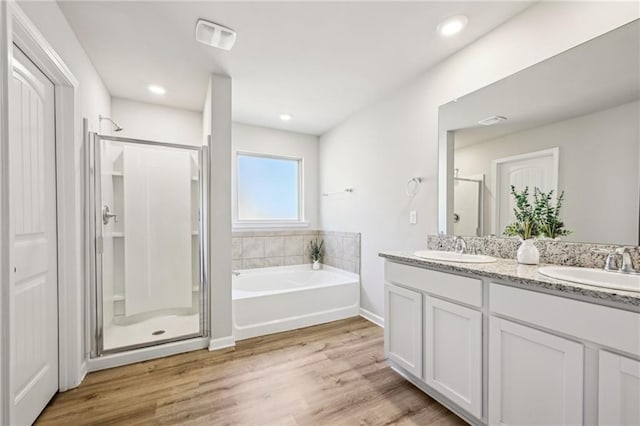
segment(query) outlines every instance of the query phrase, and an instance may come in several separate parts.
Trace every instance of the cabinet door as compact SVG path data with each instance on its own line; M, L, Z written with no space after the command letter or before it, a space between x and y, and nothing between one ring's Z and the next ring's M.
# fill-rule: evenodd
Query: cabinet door
M482 416L482 316L481 312L429 296L425 297L425 317L424 321L425 335L424 355L425 359L425 379L426 383L478 418Z
M385 320L384 337L385 355L402 367L417 377L422 378L422 294L387 283L385 287Z
M490 317L489 365L489 424L494 425L539 424L537 425L568 425L583 424L583 346L575 342L502 319Z
M599 357L599 425L640 425L640 361L635 360L600 350Z

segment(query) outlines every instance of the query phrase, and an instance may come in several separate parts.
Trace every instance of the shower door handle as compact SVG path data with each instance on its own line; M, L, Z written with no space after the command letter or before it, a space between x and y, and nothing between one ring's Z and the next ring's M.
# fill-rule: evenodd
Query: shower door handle
M117 214L112 214L108 205L104 205L102 212L103 224L106 225L109 223L111 218L113 218L115 223L118 223Z

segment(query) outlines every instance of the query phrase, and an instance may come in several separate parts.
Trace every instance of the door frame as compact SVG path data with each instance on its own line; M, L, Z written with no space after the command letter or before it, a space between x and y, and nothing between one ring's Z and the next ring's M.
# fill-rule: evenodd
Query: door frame
M522 160L542 158L550 156L553 162L553 167L551 179L552 183L552 188L556 194L558 189L559 171L559 147L555 147L549 149L541 150L502 158L496 159L492 161L492 172L493 176L492 191L494 198L494 209L492 217L492 226L493 232L497 235L501 235L501 230L497 229L500 222L500 215L498 191L501 185L499 173L500 167L505 163Z
M82 140L76 117L76 98L78 82L64 62L36 27L13 0L7 2L0 2L0 21L4 30L0 35L0 65L3 71L0 82L0 266L2 287L0 293L0 317L2 321L0 344L0 423L11 424L9 396L11 391L9 358L10 318L9 292L13 278L10 272L10 209L9 198L10 178L8 169L9 107L9 90L12 73L13 45L19 47L54 84L55 103L56 179L58 274L59 377L58 390L66 390L78 385L86 373L86 351L83 344L83 327L84 307L82 302L84 271L82 262L83 244L82 236L84 219L81 208L83 175L76 175L76 164L80 160L76 154L76 146L81 146Z

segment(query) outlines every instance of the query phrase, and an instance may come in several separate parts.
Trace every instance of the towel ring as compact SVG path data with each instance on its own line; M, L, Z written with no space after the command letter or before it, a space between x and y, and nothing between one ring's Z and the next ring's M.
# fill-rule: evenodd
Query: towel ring
M405 190L407 196L412 197L418 194L420 190L420 185L422 181L422 178L418 177L414 177L414 178L409 179L406 185Z

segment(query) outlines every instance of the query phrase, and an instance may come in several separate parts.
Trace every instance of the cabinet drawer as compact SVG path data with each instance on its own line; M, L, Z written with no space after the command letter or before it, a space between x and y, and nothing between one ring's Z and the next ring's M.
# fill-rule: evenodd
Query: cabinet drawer
M562 333L636 355L640 355L640 314L613 308L517 288L491 283L490 288L490 308L491 312L506 316Z
M385 269L385 281L413 288L418 290L473 306L482 307L482 280L410 266L394 263L386 260Z

